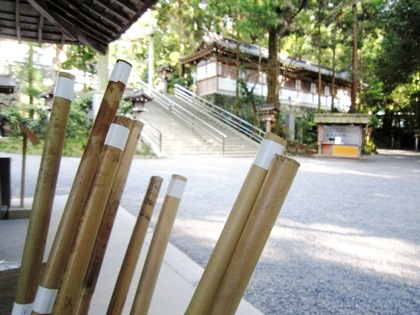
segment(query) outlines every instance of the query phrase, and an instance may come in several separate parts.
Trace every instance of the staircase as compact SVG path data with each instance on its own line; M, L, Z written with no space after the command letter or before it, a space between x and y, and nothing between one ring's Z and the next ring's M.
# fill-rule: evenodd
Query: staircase
M159 155L168 156L191 155L212 155L235 156L255 156L260 142L262 138L261 134L252 132L255 138L252 138L248 135L249 131L242 126L240 131L222 121L218 118L211 115L199 105L195 104L187 98L178 96L164 95L151 88L146 83L141 83L143 89L154 98L152 102L147 103L147 111L141 114L140 118L145 124L142 134L143 140L151 144L154 151ZM235 117L235 122L241 118Z

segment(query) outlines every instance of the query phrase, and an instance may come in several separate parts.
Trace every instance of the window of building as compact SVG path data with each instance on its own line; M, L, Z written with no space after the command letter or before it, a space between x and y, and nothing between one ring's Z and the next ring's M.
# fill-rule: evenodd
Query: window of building
M313 83L312 81L311 86L311 92L312 94L316 94L317 92L316 83Z
M330 96L330 87L329 86L325 86L324 91L325 96L328 96L326 97Z
M296 80L295 85L295 89L299 91L301 90L301 80L297 79Z

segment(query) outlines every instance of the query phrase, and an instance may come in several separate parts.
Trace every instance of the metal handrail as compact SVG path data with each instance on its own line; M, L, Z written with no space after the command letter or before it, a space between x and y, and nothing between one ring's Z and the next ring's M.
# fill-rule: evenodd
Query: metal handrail
M186 125L191 127L191 129L204 134L214 139L220 143L222 147L222 153L225 154L225 146L227 135L225 134L202 119L159 92L143 81L139 81L139 83L143 89L149 93L153 98L154 101L186 124Z
M223 122L254 140L261 142L265 135L265 131L253 125L247 121L228 111L222 108L195 94L191 91L183 87L178 84L175 84L175 95L185 100L189 103L194 105L196 109L201 111Z
M159 148L159 153L162 153L162 132L156 127L146 119L142 116L140 114L140 120L145 123L145 125L149 126L150 127L152 131L149 136L148 138L150 138L148 140L154 144ZM143 131L142 136L145 136L145 134Z

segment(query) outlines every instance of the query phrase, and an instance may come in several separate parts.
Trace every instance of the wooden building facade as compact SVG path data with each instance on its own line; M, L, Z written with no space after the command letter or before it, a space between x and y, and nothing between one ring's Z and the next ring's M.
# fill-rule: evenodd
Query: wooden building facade
M212 94L235 95L237 78L239 77L245 81L250 89L254 88L254 94L264 97L267 95L266 67L268 56L268 50L254 45L238 45L236 41L225 39L212 39L206 36L192 54L182 57L181 62L185 64L192 64L196 66L196 91L198 95L203 96ZM331 110L334 92L334 111L347 112L351 104L350 97L351 82L346 73L336 73L333 80L333 70L323 67L319 68L316 64L298 59L280 55L280 74L279 81L281 85L279 96L283 112L298 114L306 109L317 109L319 100L318 89L318 74L320 70L322 80L320 100L322 110Z

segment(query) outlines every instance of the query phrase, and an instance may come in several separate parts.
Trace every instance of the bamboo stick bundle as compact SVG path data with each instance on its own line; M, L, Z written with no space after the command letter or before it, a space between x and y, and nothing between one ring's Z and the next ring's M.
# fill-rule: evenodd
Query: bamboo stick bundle
M150 180L148 188L141 207L140 212L131 236L130 240L117 280L109 305L107 312L107 315L118 315L122 313L124 305L132 280L133 276L147 231L149 224L160 189L162 182L162 178L154 175Z
M65 273L52 310L53 313L63 315L67 314L71 315L75 314L81 291L101 222L110 193L114 179L116 175L127 140L132 119L120 116L117 116L114 123L110 127L109 131L105 140L101 161L86 204L85 211L79 226L72 250L68 259Z
M15 301L13 308L12 314L29 314L31 310L40 276L52 209L53 202L61 159L64 146L71 103L74 93L74 89L75 77L68 73L60 72L56 83L54 95L53 104L45 140L40 168L37 181L30 219L23 253L21 269L18 279Z
M266 243L297 172L300 165L295 160L282 156L277 156L271 169L270 169L239 239L220 285L215 299L213 302L210 314L215 315L224 315L235 314L253 272Z
M147 314L149 309L155 287L170 235L174 222L176 214L178 208L186 185L187 179L182 176L174 174L171 178L159 216L146 258L138 286L136 292L132 308L130 314L135 315Z
M273 134L268 133L262 142L252 165L246 177L228 218L203 274L186 311L187 315L205 314L209 313L214 299L226 268L230 260L235 247L252 208L258 193L271 166L276 154L282 154L286 145L285 140Z
M96 118L93 126L80 163L61 219L55 236L46 267L43 273L35 300L35 305L41 305L34 313L47 314L51 312L52 304L55 299L57 292L66 264L85 206L86 201L95 175L106 135L116 113L131 71L131 65L124 60L118 60L113 69ZM46 310L44 306L48 306Z
M78 304L76 313L80 315L88 313L90 304L96 285L111 233L112 229L123 192L128 174L130 169L133 157L136 151L142 129L144 125L141 121L134 120L131 125L126 146L121 159L112 187L96 239L92 255L83 285L82 292Z

